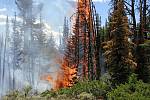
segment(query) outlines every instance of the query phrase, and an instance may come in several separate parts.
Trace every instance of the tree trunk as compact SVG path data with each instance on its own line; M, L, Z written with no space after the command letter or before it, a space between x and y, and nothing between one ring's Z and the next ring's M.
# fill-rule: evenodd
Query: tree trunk
M137 41L137 37L136 24L135 11L135 7L134 9L135 4L135 0L131 0L131 15L133 22L133 28L134 38L134 42Z
M139 40L138 44L140 44L144 42L143 31L143 19L142 6L142 0L140 0L140 26L139 31L138 42Z
M143 7L143 28L144 32L143 32L145 40L146 38L147 40L147 32L146 31L147 27L146 23L147 13L146 15L147 7L147 0L143 0L143 4L144 2Z
M99 80L101 75L101 71L100 60L100 44L101 46L100 39L100 19L98 13L96 16L96 26L97 30L96 41L96 79Z

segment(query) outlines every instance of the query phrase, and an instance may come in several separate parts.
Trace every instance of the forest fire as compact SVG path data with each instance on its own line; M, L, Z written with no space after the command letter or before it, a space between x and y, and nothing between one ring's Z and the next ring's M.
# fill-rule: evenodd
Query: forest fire
M139 99L150 100L150 5L149 0L0 0L0 100L68 100L101 100L106 99L110 100L123 99L131 100L132 99L138 100Z
M94 5L92 4L92 0L78 0L77 7L77 15L75 19L75 24L73 28L73 32L74 34L68 38L67 37L67 41L64 56L62 62L59 62L61 67L60 66L60 70L57 73L57 78L54 78L54 79L49 75L45 76L44 80L46 80L50 82L53 86L54 91L55 90L66 87L71 87L75 82L74 78L75 79L77 77L77 68L81 67L81 71L79 72L78 72L81 76L81 78L94 79L94 75L96 74L96 60L99 61L99 59L96 59L95 52L96 54L95 43L97 33L96 35L96 33L98 30L96 26L95 27L96 21L95 23L96 17L96 12L94 9ZM83 51L83 56L80 55L81 51L82 53ZM98 67L100 66L98 65L97 65ZM98 49L97 51L99 51ZM97 22L98 24L98 21ZM81 50L82 48L82 51ZM100 54L96 53L99 54L97 56Z
M74 31L73 31L75 35L77 43L76 44L81 46L78 46L74 49L76 49L76 58L80 59L80 61L77 60L78 66L78 68L80 64L82 67L82 77L86 78L90 78L94 79L94 74L96 74L96 60L99 61L96 57L95 54L97 53L97 57L99 55L96 51L99 51L95 49L96 43L96 37L98 29L96 26L96 25L98 22L98 21L96 22L96 12L93 2L92 4L92 0L78 0L77 13L76 22L74 27ZM80 52L83 52L83 56L80 56ZM79 49L82 48L82 50ZM98 64L97 66L99 66Z
M63 61L60 65L60 69L57 73L57 75L56 79L52 78L52 76L50 75L44 75L42 78L42 80L45 80L52 84L52 88L53 90L57 90L61 88L69 87L73 86L75 77L77 76L77 68L74 66L67 66L68 62L67 64L67 61Z

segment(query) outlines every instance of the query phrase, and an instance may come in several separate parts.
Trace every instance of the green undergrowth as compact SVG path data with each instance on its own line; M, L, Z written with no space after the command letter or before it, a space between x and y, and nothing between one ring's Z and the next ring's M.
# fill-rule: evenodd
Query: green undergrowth
M80 81L73 86L74 87L63 88L57 91L52 90L48 90L42 93L34 95L31 91L31 87L27 87L22 91L16 91L12 92L7 95L3 97L3 100L150 100L150 84L142 82L141 80L137 80L137 76L134 74L132 74L129 78L127 82L125 84L121 84L117 86L114 88L111 87L109 80L105 79L107 77L103 77L100 81L96 80L90 81L88 80Z
M107 95L107 99L110 100L150 100L150 84L142 82L141 80L137 80L137 79L135 74L132 74L129 78L128 82L124 84L122 84L118 86L114 89L111 90L113 91L108 92Z
M57 97L59 95L64 95L71 98L73 97L77 99L80 99L85 97L86 99L88 96L88 99L93 98L91 99L96 98L104 98L102 99L106 98L106 93L110 90L109 86L105 83L100 81L95 80L93 81L83 81L79 82L72 87L68 88L63 88L55 92L53 91L47 91L42 93L41 96L43 97L47 96L46 97L50 96L48 97Z

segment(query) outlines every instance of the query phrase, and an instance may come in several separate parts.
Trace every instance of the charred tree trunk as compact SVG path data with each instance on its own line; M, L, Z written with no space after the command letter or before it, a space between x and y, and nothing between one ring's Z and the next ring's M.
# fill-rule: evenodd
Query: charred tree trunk
M101 75L101 71L100 60L100 45L101 47L100 38L100 19L98 13L96 16L96 26L97 30L96 39L96 79L99 80Z

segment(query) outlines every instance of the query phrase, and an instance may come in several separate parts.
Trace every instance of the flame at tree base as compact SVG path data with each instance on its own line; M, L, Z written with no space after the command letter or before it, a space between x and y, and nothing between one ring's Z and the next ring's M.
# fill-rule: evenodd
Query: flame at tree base
M74 82L75 84L75 79L77 75L77 68L74 66L76 65L68 66L67 67L68 63L67 61L63 61L60 65L61 65L60 68L60 69L57 73L57 78L55 79L53 79L51 75L44 75L42 78L42 80L45 80L49 82L50 84L51 82L52 88L53 90L57 90L61 88L69 87L73 86Z

